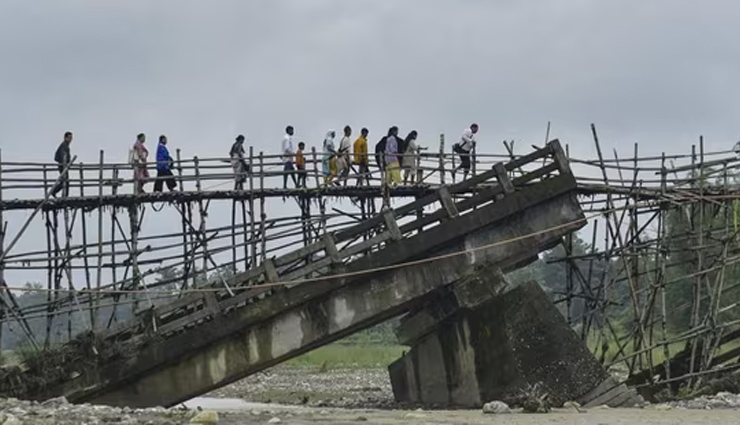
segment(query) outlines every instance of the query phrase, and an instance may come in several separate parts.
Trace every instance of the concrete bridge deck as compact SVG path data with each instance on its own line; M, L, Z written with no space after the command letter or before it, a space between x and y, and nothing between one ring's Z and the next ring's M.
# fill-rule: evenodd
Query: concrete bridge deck
M70 401L132 406L174 405L408 311L439 289L472 275L480 267L492 265L505 271L527 263L540 252L559 243L562 237L586 224L576 197L576 182L558 142L552 142L543 149L506 164L496 164L493 169L455 185L445 186L410 204L383 213L342 231L325 235L321 241L267 261L233 278L225 288L212 286L190 294L174 302L142 313L136 319L98 335L101 340L125 346L129 355L122 358L99 359L97 368L75 371L74 378L48 387L44 394L33 394L36 399L65 394ZM399 226L396 218L437 202L440 206L436 211ZM536 162L542 166L511 180L509 175L515 168ZM454 195L473 189L475 194L455 202Z

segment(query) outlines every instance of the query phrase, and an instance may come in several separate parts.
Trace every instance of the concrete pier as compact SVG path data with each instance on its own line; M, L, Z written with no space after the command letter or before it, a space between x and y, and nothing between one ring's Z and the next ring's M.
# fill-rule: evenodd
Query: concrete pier
M637 394L614 381L569 326L541 288L534 281L510 289L500 274L488 271L477 278L469 279L466 285L449 287L441 301L435 301L402 322L398 330L401 343L411 345L411 350L388 368L397 401L444 407L479 407L486 402L498 400L513 404L519 402L524 389L538 384L553 405L558 406L567 401L577 401L583 405L602 404L625 407L632 406L641 401Z

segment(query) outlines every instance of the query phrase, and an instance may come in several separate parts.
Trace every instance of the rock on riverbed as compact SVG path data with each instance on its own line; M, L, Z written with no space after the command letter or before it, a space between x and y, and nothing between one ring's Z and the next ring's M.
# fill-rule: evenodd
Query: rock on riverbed
M103 424L138 424L145 423L153 425L170 425L186 423L196 413L185 409L169 409L159 408L141 409L119 408L104 406L95 406L86 404L80 405L69 404L65 398L61 397L40 403L15 399L0 399L0 424L5 425L34 424L42 425Z

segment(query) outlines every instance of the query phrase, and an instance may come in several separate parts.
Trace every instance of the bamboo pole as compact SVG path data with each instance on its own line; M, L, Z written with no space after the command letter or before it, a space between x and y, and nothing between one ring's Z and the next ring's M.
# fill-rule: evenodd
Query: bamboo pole
M254 175L255 171L254 152L253 146L249 146L249 164L250 168L249 179L249 186L250 194L249 201L250 223L250 238L252 242L251 245L251 258L249 268L254 268L257 264L257 252L256 233L254 191Z
M445 145L445 136L442 132L439 137L440 141L439 150L439 165L440 183L444 186L446 181L445 164L445 159L444 161L445 153L444 149Z
M87 225L86 215L83 211L80 216L82 235L83 254L82 258L84 270L85 282L87 290L91 290L91 279L90 266L87 254L88 250ZM94 329L96 328L95 312L92 308L89 312L91 328ZM85 197L84 185L80 184L79 187L81 197ZM81 183L84 180L84 171L81 166L79 171ZM70 242L71 244L71 237Z
M704 275L699 275L694 279L693 294L694 305L692 309L691 320L691 327L693 328L697 326L699 322L701 303L701 282ZM701 203L698 207L698 224L696 223L695 214L692 214L692 223L694 223L694 232L697 239L697 243L701 246L703 242L704 207ZM700 156L698 176L699 182L699 190L700 196L702 196L705 183L703 180L703 136L700 136L699 142L700 146ZM691 355L689 365L689 373L692 374L696 372L695 367L697 350L700 339L698 336L692 341L691 348ZM697 271L703 271L703 255L702 251L697 251ZM690 380L688 384L691 389L694 380ZM692 156L692 165L695 165L695 156ZM692 153L695 153L695 147L692 146Z
M267 217L266 215L265 202L265 198L260 198L260 228L261 248L260 253L261 257L261 261L263 264L266 260L266 235L265 222ZM262 151L260 151L259 156L260 180L260 190L263 190L265 187L264 176L265 178L264 167L264 155Z
M111 212L111 260L114 265L116 262L116 233L117 213L117 209L112 207ZM110 328L112 324L117 322L117 307L114 305L107 323L106 328ZM118 281L117 272L117 268L113 267L111 270L111 278L114 283ZM118 175L118 168L114 167L113 172L113 181L117 181ZM114 185L112 188L112 193L115 197L118 191L118 185Z
M104 168L104 152L101 148L99 155L98 192L99 204L97 210L98 222L98 226L97 230L98 234L97 253L98 253L96 269L96 288L99 292L102 282L102 266L103 244L103 228L104 224L103 211L103 190ZM99 311L97 307L101 299L97 295L93 305L97 306L93 310L93 315L95 319L92 323L93 330L97 330L97 319L99 316Z
M659 249L656 255L656 261L660 267L656 267L656 274L660 277L655 280L660 283L661 297L661 331L662 339L666 341L663 345L663 352L665 360L665 375L667 380L671 380L671 364L670 345L668 342L668 336L667 325L668 321L666 289L666 266L668 251L666 244L666 225L667 217L665 204L661 204L657 238ZM662 191L665 191L666 187L665 179L667 175L667 171L665 167L665 152L663 156L661 163L662 170L661 175L663 182L661 186Z
M181 221L182 253L182 257L184 262L183 269L182 282L180 286L181 290L184 290L188 288L188 282L190 271L188 256L189 258L188 241L188 231L184 213L181 216ZM182 177L182 166L181 151L178 147L176 151L176 158L178 166L177 168L178 174L178 183L180 192L184 192L184 185ZM180 202L179 207L184 211L186 207L184 202Z

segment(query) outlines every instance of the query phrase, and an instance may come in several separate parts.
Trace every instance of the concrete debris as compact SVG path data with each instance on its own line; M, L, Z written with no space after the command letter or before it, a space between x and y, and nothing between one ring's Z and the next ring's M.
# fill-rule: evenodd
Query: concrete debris
M41 403L42 408L43 407L54 408L58 408L60 407L69 405L67 399L63 396L60 397L56 397L56 398L49 399Z
M505 403L501 401L492 401L484 405L482 410L484 414L508 414L512 413L510 407Z
M190 420L190 424L214 424L218 423L219 418L218 417L218 412L206 410L199 413Z
M566 409L579 413L587 413L587 410L582 408L580 404L577 402L573 401L569 401L565 403L564 402L563 408Z
M132 425L142 423L146 423L154 425L171 425L187 423L189 419L193 416L194 412L180 408L170 409L159 408L141 409L119 408L84 404L80 405L72 405L63 397L58 397L41 403L10 398L6 399L0 398L0 425L22 425L26 424L43 425L101 424L122 425Z
M721 392L711 396L703 396L690 400L683 400L656 405L654 408L659 410L669 408L679 408L697 410L726 409L740 409L740 395L727 392Z

